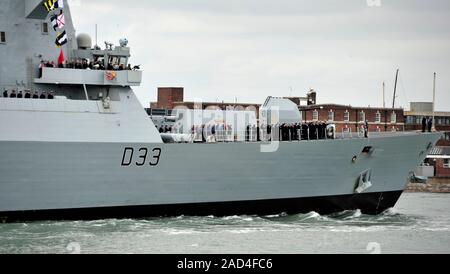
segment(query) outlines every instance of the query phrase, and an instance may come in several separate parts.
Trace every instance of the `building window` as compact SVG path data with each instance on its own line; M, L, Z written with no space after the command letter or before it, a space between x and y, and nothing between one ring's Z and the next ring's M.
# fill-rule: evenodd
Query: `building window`
M6 32L0 32L0 43L6 43Z
M422 123L422 117L418 116L416 116L416 123L417 125L421 125Z
M450 159L444 159L444 162L443 167L446 168L450 168Z
M364 111L361 111L359 114L359 121L361 122L365 122L366 120L366 116Z
M344 114L344 122L348 123L349 121L350 123L350 113L347 111L345 111Z
M49 32L48 24L47 22L43 22L42 25L42 34L48 34Z
M314 110L312 114L313 121L318 121L319 119L319 114L317 110Z
M391 123L393 124L397 123L397 116L395 112L394 111L391 115Z
M381 114L378 110L377 114L376 112L375 123L380 124L381 122Z
M443 138L445 139L443 140L450 141L450 134L448 131L447 133L445 133Z
M334 120L334 114L333 110L330 110L328 113L328 120L329 122L333 122Z

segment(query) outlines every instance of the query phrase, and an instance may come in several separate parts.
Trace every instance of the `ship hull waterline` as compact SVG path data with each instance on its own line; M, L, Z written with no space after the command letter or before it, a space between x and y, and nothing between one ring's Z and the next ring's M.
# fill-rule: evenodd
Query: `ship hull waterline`
M281 214L297 214L315 212L324 215L351 210L359 210L365 214L376 215L384 212L388 209L393 208L401 196L402 191L393 191L395 192L375 193L369 193L354 195L348 195L321 197L297 198L270 200L223 202L202 203L194 204L183 204L115 207L49 210L12 212L0 212L0 222L42 221L77 220L126 219L156 217L193 216L233 216L250 215L265 216Z

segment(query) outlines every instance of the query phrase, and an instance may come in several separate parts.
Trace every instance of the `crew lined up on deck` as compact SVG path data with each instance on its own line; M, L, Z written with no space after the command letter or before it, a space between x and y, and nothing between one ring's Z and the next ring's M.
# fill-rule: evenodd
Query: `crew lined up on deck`
M133 70L139 70L141 66L136 66L132 67L129 63L127 67L123 64L118 64L108 63L107 67L105 68L103 60L92 61L88 59L70 59L72 60L62 62L56 65L55 62L46 61L42 60L39 66L40 73L40 77L42 77L42 71L44 67L53 68L79 69L92 70L110 70L114 71Z
M235 132L232 126L227 124L205 124L197 126L192 126L190 132L195 142L231 142L239 140L249 142L272 141L290 141L313 140L318 140L330 138L334 136L327 136L327 128L330 124L323 122L312 122L310 123L287 123L272 125L261 125L261 127L254 124L246 126L244 132ZM183 130L170 125L164 125L158 128L160 133L170 133L183 132Z
M3 97L6 98L28 99L46 99L53 100L54 98L54 93L52 92L45 92L45 91L40 93L38 92L33 92L28 90L15 92L15 90L9 91L5 89L3 93Z
M230 125L221 123L219 124L212 124L197 126L191 126L191 133L194 137L194 141L199 142L209 142L213 141L218 142L229 142L234 141L233 131L233 127ZM245 137L248 138L250 137Z
M291 141L310 140L327 139L327 128L330 124L323 122L312 122L310 123L290 123L277 124L273 126L262 126L267 128L267 133L270 137L270 140L276 140L278 136L274 136L274 133L279 132L279 141Z

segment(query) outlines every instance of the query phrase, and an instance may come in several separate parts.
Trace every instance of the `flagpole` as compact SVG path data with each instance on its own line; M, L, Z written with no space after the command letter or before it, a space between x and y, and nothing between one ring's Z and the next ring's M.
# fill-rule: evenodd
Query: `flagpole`
M435 120L436 106L435 108L436 100L436 78L437 74L435 73L434 72L433 85L433 119L432 117L433 125L433 131L436 131Z

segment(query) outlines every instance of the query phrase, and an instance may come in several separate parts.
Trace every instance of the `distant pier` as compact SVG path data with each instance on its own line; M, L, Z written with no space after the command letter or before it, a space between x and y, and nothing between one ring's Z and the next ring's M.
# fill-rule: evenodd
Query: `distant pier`
M413 193L450 193L450 178L429 178L426 184L415 183L411 183L407 186L406 192Z

